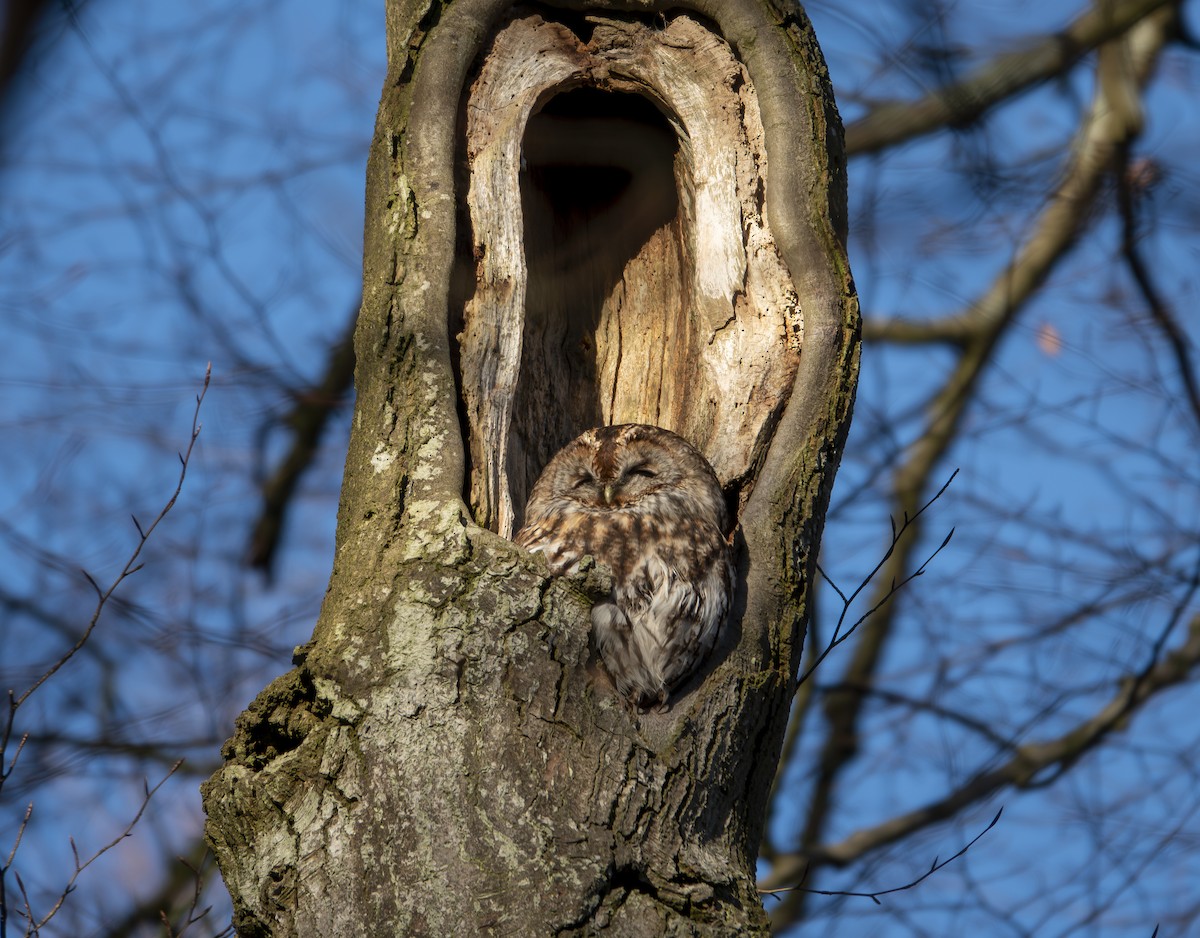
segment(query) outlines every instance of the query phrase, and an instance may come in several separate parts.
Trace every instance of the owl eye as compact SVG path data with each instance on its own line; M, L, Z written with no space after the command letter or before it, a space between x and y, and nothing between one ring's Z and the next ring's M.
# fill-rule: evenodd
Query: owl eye
M573 482L572 487L574 489L580 489L595 483L595 477L589 473L581 475Z
M649 479L657 478L658 473L647 464L643 464L634 467L628 471L627 475L634 476L638 476Z

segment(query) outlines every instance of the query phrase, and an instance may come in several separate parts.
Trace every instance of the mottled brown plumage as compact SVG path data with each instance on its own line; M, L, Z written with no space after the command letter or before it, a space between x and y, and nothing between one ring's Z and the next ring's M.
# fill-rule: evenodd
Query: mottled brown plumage
M571 572L586 554L612 569L614 592L592 609L593 632L602 658L620 694L639 707L666 707L669 692L691 675L710 652L727 613L733 584L732 558L726 537L726 508L718 480L706 459L682 438L660 427L633 424L589 430L561 450L548 464L533 489L515 543L545 555L553 573Z

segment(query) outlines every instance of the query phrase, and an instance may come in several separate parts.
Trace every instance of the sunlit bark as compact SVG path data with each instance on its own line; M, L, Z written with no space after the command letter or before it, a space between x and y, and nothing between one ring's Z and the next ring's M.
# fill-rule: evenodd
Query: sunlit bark
M576 4L532 13L502 0L389 5L390 64L369 171L364 297L356 337L357 404L342 496L334 573L314 638L240 719L223 768L204 787L210 834L243 934L582 934L602 927L618 935L766 933L754 871L767 797L794 688L821 521L846 430L857 374L857 311L844 251L844 192L839 125L813 36L799 11L780 21L755 2ZM603 568L560 580L506 539L527 477L556 445L593 422L649 419L691 436L716 465L738 519L739 594L715 654L665 713L634 715L589 678L588 608L607 583ZM563 217L549 167L565 167L602 184L668 181L674 198L613 202L650 210L615 219L593 203ZM584 159L570 140L600 124L615 129L609 148ZM587 345L573 364L543 350L556 329ZM529 225L537 217L563 229L557 243ZM606 251L573 250L599 233ZM574 129L531 119L541 109ZM614 96L601 105L575 88Z

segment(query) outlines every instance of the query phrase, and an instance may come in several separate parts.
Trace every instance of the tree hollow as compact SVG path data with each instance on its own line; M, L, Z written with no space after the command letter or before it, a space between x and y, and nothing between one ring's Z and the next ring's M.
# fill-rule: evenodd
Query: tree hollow
M461 218L470 235L470 295L463 298L458 334L460 392L468 423L470 467L466 497L478 523L507 536L519 525L528 491L553 452L584 430L596 425L636 422L665 426L688 438L709 457L727 491L745 494L795 377L803 336L803 319L794 287L766 219L767 163L758 99L747 73L727 43L703 20L683 13L646 21L592 15L570 24L528 12L508 18L493 34L464 99L462 140L467 178Z

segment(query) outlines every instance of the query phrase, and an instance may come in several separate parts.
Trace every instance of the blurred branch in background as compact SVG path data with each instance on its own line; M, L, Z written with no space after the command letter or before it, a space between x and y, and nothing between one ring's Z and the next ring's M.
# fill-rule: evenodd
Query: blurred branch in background
M0 35L0 109L7 110L7 104L13 84L28 56L44 19L61 7L52 0L9 0L4 9L2 28Z
M977 770L944 796L828 845L823 841L852 789L844 783L845 772L862 758L863 710L887 680L881 672L887 649L904 619L904 607L891 599L897 583L906 583L914 573L913 551L920 548L921 501L951 448L962 444L964 418L979 405L978 385L997 363L996 347L1098 214L1096 201L1142 128L1141 93L1161 52L1175 30L1177 10L1158 2L1098 6L1080 17L1065 35L1033 44L1029 51L1004 55L957 84L937 89L919 102L878 105L847 129L850 152L867 152L935 129L977 119L991 106L1073 64L1086 49L1102 41L1094 97L1040 215L1012 259L985 293L958 313L921 320L867 316L863 335L868 341L943 346L955 356L944 381L927 396L924 422L889 473L894 517L912 518L911 531L887 553L875 595L864 601L870 613L859 629L841 680L822 684L819 695L804 687L798 697L786 750L789 766L802 728L811 733L818 725L824 742L813 766L805 769L803 820L797 830L775 835L800 845L793 853L769 843L764 853L772 865L763 888L777 889L811 876L823 866L844 866L917 832L957 817L1003 788L1047 784L1105 741L1109 733L1155 695L1191 677L1200 661L1194 628L1181 648L1120 679L1121 692L1055 740L1033 744L993 739ZM771 914L779 926L803 921L813 890L793 890ZM1190 373L1187 350L1177 334L1172 343L1186 390ZM787 786L777 785L776 799L788 798ZM1184 592L1187 604L1194 599L1194 586ZM1149 277L1137 277L1144 294ZM953 720L977 723L958 713Z
M1200 390L1198 386L1193 361L1196 349L1157 287L1152 268L1142 253L1143 226L1140 216L1140 207L1154 183L1157 171L1152 161L1146 159L1130 162L1130 148L1127 142L1115 152L1114 172L1118 204L1122 226L1122 251L1125 261L1153 319L1167 341L1175 360L1184 395L1193 417L1200 426Z
M1036 85L1063 75L1096 47L1123 34L1153 11L1174 4L1167 0L1120 0L1092 5L1061 32L1028 41L1024 48L995 57L956 82L934 89L920 101L881 101L872 104L869 113L846 127L846 149L850 156L873 153L943 128L960 128L980 119L989 109L1007 101Z
M54 47L68 30L70 21L90 0L6 0L0 18L0 141L8 139L6 132L21 93L21 75L53 56Z
M174 456L177 403L206 358L222 363L207 400L204 456L189 472L189 492L142 556L152 567L110 597L99 633L21 709L22 760L2 794L0 842L10 845L21 829L22 849L15 857L34 912L51 906L74 862L68 843L99 843L140 807L143 780L188 757L128 838L89 867L45 934L213 934L225 930L229 906L202 845L197 779L209 775L236 714L311 629L327 572L346 423L328 420L348 387L352 356L340 358L340 375L322 375L324 354L348 328L340 311L360 288L363 166L382 75L381 11L370 5L327 4L284 17L276 6L210 0L184 5L108 1L48 4L21 48L31 50L5 100L3 196L0 200L0 295L8 363L0 382L5 443L0 448L0 682L22 689L77 639L78 612L96 599L76 571L84 565L103 583L121 573L112 563L131 512L143 520ZM287 565L280 569L271 534L256 541L274 579L247 572L246 555L256 511L279 526L287 509ZM290 406L299 429L291 459L278 420ZM280 462L261 512L261 466ZM19 811L30 800L38 807L22 828ZM293 497L305 465L310 466L300 499Z
M1074 245L1116 151L1137 130L1112 106L1107 92L1100 89L1072 150L1072 157L1026 243L985 294L961 313L941 321L940 336L951 330L959 335L959 361L927 406L928 421L892 475L896 516L912 519L912 529L891 554L879 578L881 592L911 576L913 549L920 545L922 502L931 477L957 438L962 418L975 399L974 387L993 362L993 349L1035 291L1043 284L1053 268ZM895 631L897 607L878 594L867 605L875 612L862 628L841 682L824 697L824 715L829 724L828 739L821 757L807 821L800 837L802 857L793 862L807 866L831 855L820 845L831 818L831 802L837 795L842 771L859 754L860 714L866 698L860 689L873 687L886 646ZM1169 13L1143 21L1132 36L1140 81L1144 81L1165 39ZM935 823L953 815L965 802L954 802L947 811L921 811L923 823ZM792 915L807 894L797 891L781 906L776 918ZM888 338L895 327L875 322L864 331L869 339ZM770 884L780 885L796 874L792 869L778 882L773 875ZM803 707L797 707L792 719L804 722Z
M251 533L247 558L248 565L270 575L290 505L300 479L312 466L327 424L345 403L352 390L355 359L353 342L358 304L356 303L342 339L330 350L322 378L316 386L294 394L294 405L280 423L291 432L291 443L286 453L262 482L262 507ZM273 421L262 428L265 434L277 428Z

